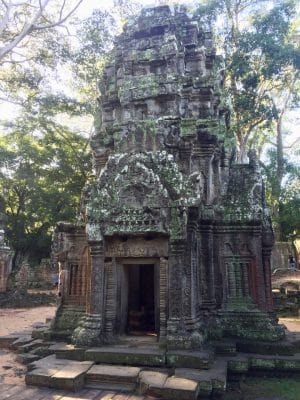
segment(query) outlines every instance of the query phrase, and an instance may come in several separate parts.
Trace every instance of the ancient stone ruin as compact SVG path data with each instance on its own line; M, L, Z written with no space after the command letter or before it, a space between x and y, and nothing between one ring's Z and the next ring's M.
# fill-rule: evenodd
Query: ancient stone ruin
M5 220L5 208L4 201L0 195L0 293L6 292L7 286L8 277L11 271L11 263L12 253L10 248L7 244L5 240L5 234L4 230Z
M52 329L55 335L71 335L76 346L91 346L117 342L122 335L156 335L158 341L170 349L200 348L206 341L228 337L255 340L277 341L283 337L284 331L272 317L272 299L270 279L270 255L273 243L271 223L265 204L263 185L255 154L249 153L249 164L236 164L234 152L234 139L228 135L229 115L228 102L223 90L223 62L215 53L211 35L181 7L162 6L143 10L140 15L118 38L105 69L101 85L101 124L91 142L95 168L95 179L84 187L81 208L81 218L78 224L59 223L54 234L53 255L60 268L60 304Z

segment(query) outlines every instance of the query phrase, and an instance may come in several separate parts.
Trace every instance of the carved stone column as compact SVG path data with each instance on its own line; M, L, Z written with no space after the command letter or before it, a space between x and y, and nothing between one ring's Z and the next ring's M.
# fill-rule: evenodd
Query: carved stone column
M86 314L85 316L79 325L74 331L72 338L74 343L79 346L93 346L101 344L102 340L103 328L104 306L104 248L103 241L95 241L93 242L89 242L90 248L91 265L90 288L90 297L87 302Z
M266 299L265 282L264 269L262 252L261 237L261 231L257 229L257 230L254 231L253 245L256 250L256 255L255 259L256 265L256 276L257 298L257 302L260 309L263 310L265 309Z
M166 258L162 257L160 258L159 267L160 292L159 304L160 306L160 329L159 336L160 340L164 340L167 334L167 325L168 309L168 305L167 301L168 297L168 261Z
M113 261L105 261L106 285L106 300L105 323L105 333L107 341L113 340L115 323L116 317L117 289L116 272L116 262L114 258Z
M184 260L185 250L185 241L178 240L170 243L169 252L169 316L167 325L168 335L168 341L172 343L176 341L182 334L183 327L182 304L182 273Z
M266 305L266 311L271 312L273 311L273 299L272 295L271 278L271 267L270 262L271 252L271 248L263 248L262 253L263 262L264 274L265 283Z
M204 281L204 286L206 287L206 291L202 295L202 308L209 308L214 307L216 303L215 298L214 266L213 259L213 239L212 226L206 225L200 225L199 229L201 236L201 250L200 259L202 274L202 281Z

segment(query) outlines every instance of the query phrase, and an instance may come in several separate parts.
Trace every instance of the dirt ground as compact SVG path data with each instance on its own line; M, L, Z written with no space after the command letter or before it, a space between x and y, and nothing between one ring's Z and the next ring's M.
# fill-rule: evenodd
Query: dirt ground
M56 307L54 306L49 306L45 307L40 307L19 309L0 309L0 336L5 336L13 333L17 333L21 332L25 334L30 334L34 326L45 322L47 318L53 318L55 313ZM25 366L15 361L15 354L5 349L0 349L0 383L24 385L24 373L27 371Z
M300 332L300 318L280 318L279 321L279 323L284 324L289 331L294 332ZM300 399L300 394L299 397Z
M12 333L19 332L31 332L33 325L40 323L44 323L48 317L53 319L56 307L54 306L48 306L46 307L25 308L9 309L0 309L0 336L4 336Z

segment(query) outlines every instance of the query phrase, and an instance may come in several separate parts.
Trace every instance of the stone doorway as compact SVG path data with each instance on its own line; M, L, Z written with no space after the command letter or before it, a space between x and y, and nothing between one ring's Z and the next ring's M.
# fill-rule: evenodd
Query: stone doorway
M152 262L148 262L145 260L141 263L137 263L123 264L123 277L121 285L122 297L122 315L124 330L127 335L157 335L159 332L159 265Z
M128 334L148 333L152 333L156 332L155 325L155 311L154 278L154 264L138 264L136 265L126 265L125 267L127 271L128 279L128 302L127 325L127 330Z

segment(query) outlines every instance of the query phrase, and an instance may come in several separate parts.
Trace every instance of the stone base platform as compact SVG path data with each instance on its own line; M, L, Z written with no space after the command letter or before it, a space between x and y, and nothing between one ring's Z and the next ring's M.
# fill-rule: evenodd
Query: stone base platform
M59 343L49 347L50 351L56 354L56 358L61 358L82 361L92 361L96 363L124 365L159 367L181 367L205 369L209 369L212 365L214 357L214 351L210 349L200 351L194 350L169 350L161 349L158 345L148 344L134 347L129 344L90 348L88 349L75 347L74 345L63 343Z
M214 396L219 396L225 393L228 380L240 378L246 375L260 375L281 376L285 374L300 376L300 353L290 356L279 356L239 353L234 357L216 357L210 369L180 368L161 368L137 366L98 364L88 361L75 361L63 359L57 359L54 354L29 365L30 370L26 376L26 384L68 390L75 392L83 388L90 389L100 389L127 392L173 400L189 400Z
M198 351L168 350L161 348L157 343L140 340L132 340L113 346L93 348L77 348L70 344L64 343L42 342L35 339L30 340L28 336L16 336L0 338L0 347L10 348L16 351L18 359L27 365L26 384L76 392L81 389L110 390L121 392L130 392L145 396L153 396L166 399L179 400L188 400L222 395L226 390L227 382L231 380L237 381L246 375L283 376L288 375L300 376L300 334L288 333L286 340L278 343L270 342L262 342L256 345L261 354L255 353L255 344L247 341L224 340L212 342L204 349ZM44 358L43 354L50 354Z

